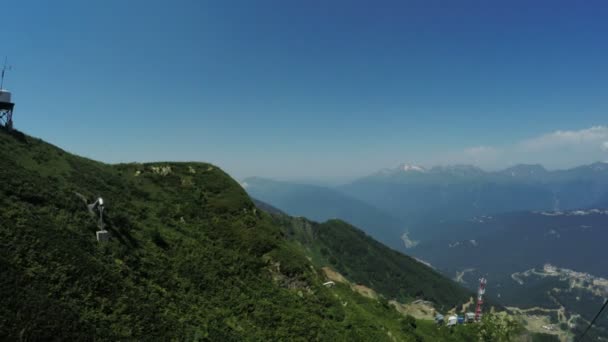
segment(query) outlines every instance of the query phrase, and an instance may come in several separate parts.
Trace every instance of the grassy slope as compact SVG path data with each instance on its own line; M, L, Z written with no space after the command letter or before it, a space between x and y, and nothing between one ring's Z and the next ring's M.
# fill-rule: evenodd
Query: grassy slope
M129 164L111 166L75 156L34 138L0 131L0 324L0 340L61 340L332 340L402 340L428 339L444 332L435 328L402 329L403 319L392 309L343 289L327 289L320 285L321 278L297 245L284 239L284 233L267 215L256 208L240 186L217 167L202 163ZM91 199L101 194L107 205L106 224L113 237L110 242L101 244L95 241L96 224L75 191ZM156 166L170 167L171 172L164 176L153 171ZM460 331L471 338L474 328L469 328ZM343 307L342 300L354 303Z
M410 257L391 249L376 241L361 231L345 222L338 220L332 220L319 224L303 218L294 218L286 216L273 215L279 225L284 226L292 239L301 243L311 256L315 264L319 267L330 265L351 280L374 289L384 296L389 299L396 299L402 302L408 302L414 299L424 299L434 302L441 311L466 303L473 294L452 281L445 278L427 266Z

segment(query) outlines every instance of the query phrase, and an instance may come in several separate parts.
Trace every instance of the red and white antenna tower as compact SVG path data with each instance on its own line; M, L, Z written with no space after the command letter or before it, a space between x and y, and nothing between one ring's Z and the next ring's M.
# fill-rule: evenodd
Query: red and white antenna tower
M481 319L481 312L483 301L483 296L485 293L485 288L487 281L484 277L480 278L480 283L478 291L477 304L475 314L475 320L478 321Z

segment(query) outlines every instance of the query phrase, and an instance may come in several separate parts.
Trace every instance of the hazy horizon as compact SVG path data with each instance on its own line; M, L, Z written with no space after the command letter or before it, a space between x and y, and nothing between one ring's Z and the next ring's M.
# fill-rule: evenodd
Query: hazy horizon
M326 178L297 177L293 178L287 177L278 177L253 175L237 178L240 182L253 178L267 179L274 181L296 183L311 185L330 186L343 184L363 177L370 176L376 173L386 170L391 171L400 169L403 165L422 166L427 171L433 168L438 167L469 166L478 168L485 172L500 172L512 167L523 165L540 165L548 171L562 171L580 167L592 165L598 163L608 164L608 160L604 161L599 160L593 162L575 165L563 168L547 168L546 166L539 163L517 163L505 167L495 168L484 168L474 164L452 164L430 165L419 165L404 163L390 167L382 168L370 173L358 176L345 178L344 177Z

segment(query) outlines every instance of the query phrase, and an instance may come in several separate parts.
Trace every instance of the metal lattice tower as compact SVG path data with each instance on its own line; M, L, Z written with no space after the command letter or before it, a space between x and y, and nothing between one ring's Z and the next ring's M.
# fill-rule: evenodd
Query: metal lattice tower
M475 320L478 321L481 319L481 313L483 301L483 296L485 293L485 289L487 281L487 280L483 277L479 279L480 283L478 291L477 303L476 307L475 316Z
M0 80L0 125L8 129L8 130L12 130L13 126L13 115L14 103L11 102L11 93L3 88L5 73L12 68L7 65L7 61L5 57L5 62L2 68Z

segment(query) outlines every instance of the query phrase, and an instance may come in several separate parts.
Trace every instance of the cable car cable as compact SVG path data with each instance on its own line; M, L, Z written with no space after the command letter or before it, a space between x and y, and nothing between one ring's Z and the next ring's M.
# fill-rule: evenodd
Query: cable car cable
M608 299L607 299L599 311L587 327L583 333L577 341L577 342L582 341L582 340L588 331L590 329L601 314L608 304Z

